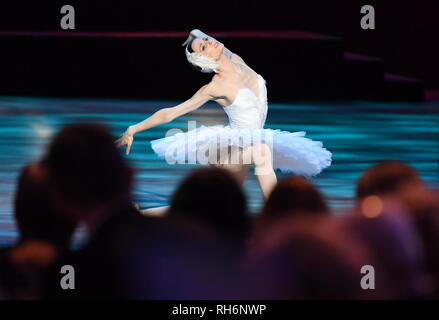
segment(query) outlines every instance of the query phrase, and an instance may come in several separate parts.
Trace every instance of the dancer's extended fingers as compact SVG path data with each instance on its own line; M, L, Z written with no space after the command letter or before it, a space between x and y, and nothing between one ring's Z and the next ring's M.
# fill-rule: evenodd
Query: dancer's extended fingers
M124 146L124 139L123 139L124 137L122 136L118 138L115 142L115 143L118 148L122 146L123 144Z
M127 143L126 155L129 155L132 143L132 140Z
M191 33L182 45L183 46L187 45L194 37L193 33L192 35Z

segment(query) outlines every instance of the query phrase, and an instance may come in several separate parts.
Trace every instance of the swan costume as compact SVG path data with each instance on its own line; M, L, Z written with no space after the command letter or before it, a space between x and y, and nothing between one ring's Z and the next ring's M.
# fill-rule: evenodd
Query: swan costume
M285 173L292 173L304 176L314 176L318 174L325 168L331 165L332 154L324 148L322 142L309 139L305 137L306 131L292 132L264 128L268 108L266 82L262 76L258 74L258 95L248 87L240 89L233 103L229 106L223 108L229 119L229 125L201 126L185 132L181 132L159 139L151 141L152 148L159 157L164 158L169 162L188 163L199 163L203 164L214 163L219 159L220 163L228 163L230 157L224 156L233 147L244 148L250 145L265 143L270 149L272 154L273 168Z

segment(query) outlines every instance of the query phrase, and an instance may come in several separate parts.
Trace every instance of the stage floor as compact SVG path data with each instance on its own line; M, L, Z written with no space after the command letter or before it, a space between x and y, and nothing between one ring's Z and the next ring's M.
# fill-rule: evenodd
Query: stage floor
M326 196L335 214L342 214L345 208L352 206L352 198L355 192L355 183L364 170L378 161L388 159L400 160L414 166L426 182L437 188L439 157L439 101L416 103L358 102L333 103L311 102L284 104L270 103L266 127L290 131L307 131L306 137L323 142L325 148L333 153L333 164L312 180ZM141 121L160 108L176 105L177 101L39 98L25 97L0 97L0 146L1 150L0 173L0 246L13 244L18 237L13 220L13 199L19 172L24 165L39 158L43 154L51 136L67 123L96 121L108 125L116 137L129 125ZM155 156L148 141L163 137L169 129L178 128L186 132L189 120L195 120L197 125L227 124L226 114L218 105L211 103L171 123L165 124L136 135L131 153L127 158L136 169L135 200L144 208L166 205L176 187L195 165L170 165ZM244 185L244 189L248 197L251 214L256 215L263 201L252 168Z

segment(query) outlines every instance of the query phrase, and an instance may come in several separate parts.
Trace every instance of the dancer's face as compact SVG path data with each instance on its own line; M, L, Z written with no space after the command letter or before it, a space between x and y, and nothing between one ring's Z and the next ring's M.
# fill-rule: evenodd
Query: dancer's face
M221 56L224 46L222 43L211 38L206 37L204 38L198 38L193 41L191 46L193 51L204 55L214 59L217 60Z

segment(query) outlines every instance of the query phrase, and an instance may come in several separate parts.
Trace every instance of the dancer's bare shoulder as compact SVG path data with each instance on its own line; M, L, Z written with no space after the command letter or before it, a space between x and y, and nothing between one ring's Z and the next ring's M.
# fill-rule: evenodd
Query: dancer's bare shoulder
M223 79L217 75L215 75L207 86L210 94L213 100L219 103L224 106L230 104L230 97L232 97L236 94L237 88L239 84L235 82L231 82L230 80Z
M233 103L240 89L245 88L250 88L257 94L258 90L257 73L253 71L253 70L246 66L241 70L237 70L237 72L228 76L227 78L221 77L217 74L213 77L210 83L208 84L211 95L213 101L214 100L224 107L228 106Z

